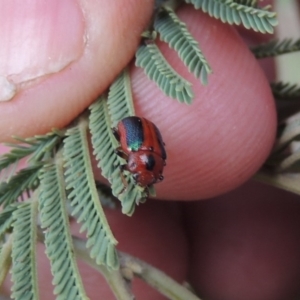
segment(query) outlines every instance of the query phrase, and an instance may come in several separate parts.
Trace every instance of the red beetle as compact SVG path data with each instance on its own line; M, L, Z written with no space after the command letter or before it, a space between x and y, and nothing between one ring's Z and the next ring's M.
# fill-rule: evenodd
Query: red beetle
M123 118L118 124L117 127L112 130L116 138L120 143L120 147L116 148L116 153L128 162L120 167L124 170L127 170L132 173L136 183L143 187L148 186L163 180L163 169L166 164L166 159L167 157L162 138L158 128L153 123L146 119L134 116Z

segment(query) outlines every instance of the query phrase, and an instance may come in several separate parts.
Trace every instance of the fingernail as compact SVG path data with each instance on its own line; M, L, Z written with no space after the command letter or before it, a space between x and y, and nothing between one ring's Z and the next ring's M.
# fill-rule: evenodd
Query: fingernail
M12 100L19 90L36 84L50 75L59 72L81 57L84 50L85 42L85 27L83 14L77 2L73 0L66 0L62 1L58 0L45 1L35 0L10 0L10 1L0 1L0 101L5 101Z

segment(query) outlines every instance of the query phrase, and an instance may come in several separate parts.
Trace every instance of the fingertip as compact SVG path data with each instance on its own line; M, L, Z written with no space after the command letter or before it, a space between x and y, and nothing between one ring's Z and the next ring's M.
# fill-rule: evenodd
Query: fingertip
M3 65L1 77L0 84L5 85L6 89L10 88L12 97L9 101L0 102L0 141L9 141L12 135L25 137L48 132L54 127L61 128L69 123L104 91L111 82L131 59L139 42L141 33L146 27L152 13L153 0L148 0L141 3L134 1L114 2L85 0L79 2L68 0L62 5L59 1L43 2L36 0L34 5L25 1L23 14L14 13L11 18L1 18L2 37L6 39L1 45L0 51ZM18 7L17 12L21 11L19 1L11 1L6 4L8 11L15 11L13 7ZM25 42L17 41L21 36ZM8 83L14 84L13 90ZM1 96L10 95L8 92Z

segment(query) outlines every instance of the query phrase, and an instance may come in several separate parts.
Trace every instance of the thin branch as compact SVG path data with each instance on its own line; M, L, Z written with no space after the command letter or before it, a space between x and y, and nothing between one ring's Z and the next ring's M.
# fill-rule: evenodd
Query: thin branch
M142 279L171 300L202 300L184 286L178 283L161 271L153 267L145 262L130 255L119 251L118 252L121 264L121 271L109 271L106 267L96 264L94 259L89 256L89 251L85 248L86 241L82 239L73 236L73 242L76 256L82 260L99 272L104 276L115 295L118 300L134 300L135 298L130 289L130 281L132 278L131 274ZM40 229L38 236L39 241L43 242L43 235Z
M73 237L73 240L75 252L78 258L82 259L84 261L89 265L98 271L104 276L112 291L118 300L134 300L135 298L131 291L128 283L122 275L120 270L108 270L106 267L96 264L94 259L91 258L88 251L85 246L86 242L85 240L75 237Z
M125 253L119 252L120 261L123 268L131 270L135 276L142 279L157 290L170 299L175 300L201 300L197 296L183 286L178 283L161 271L157 269L143 261Z

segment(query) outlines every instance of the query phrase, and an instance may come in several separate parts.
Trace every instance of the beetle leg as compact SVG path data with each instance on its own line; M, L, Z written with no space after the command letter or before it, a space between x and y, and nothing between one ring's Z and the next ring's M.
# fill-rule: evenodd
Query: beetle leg
M122 158L126 160L127 160L128 156L122 149L123 148L119 147L115 149L115 153Z
M132 175L133 179L134 179L135 183L137 183L140 175L139 173L136 173Z
M161 174L158 179L160 180L158 181L163 181L164 180L164 176Z
M146 201L149 197L150 191L149 192L149 187L146 187L145 192L146 194L145 199Z
M122 164L124 165L120 165L120 169L123 173L124 170L128 170L128 168L127 164Z
M128 183L125 178L123 171L126 170L127 166L126 164L124 165L120 165L120 174L121 180L123 184L124 187L120 193L121 194L126 191L126 190L128 187Z
M128 183L125 178L123 171L126 170L127 170L127 165L125 164L126 165L121 165L120 168L121 178L122 182L125 187L126 190L128 186Z
M117 141L120 141L120 135L117 129L118 128L112 128L112 132L115 137Z

